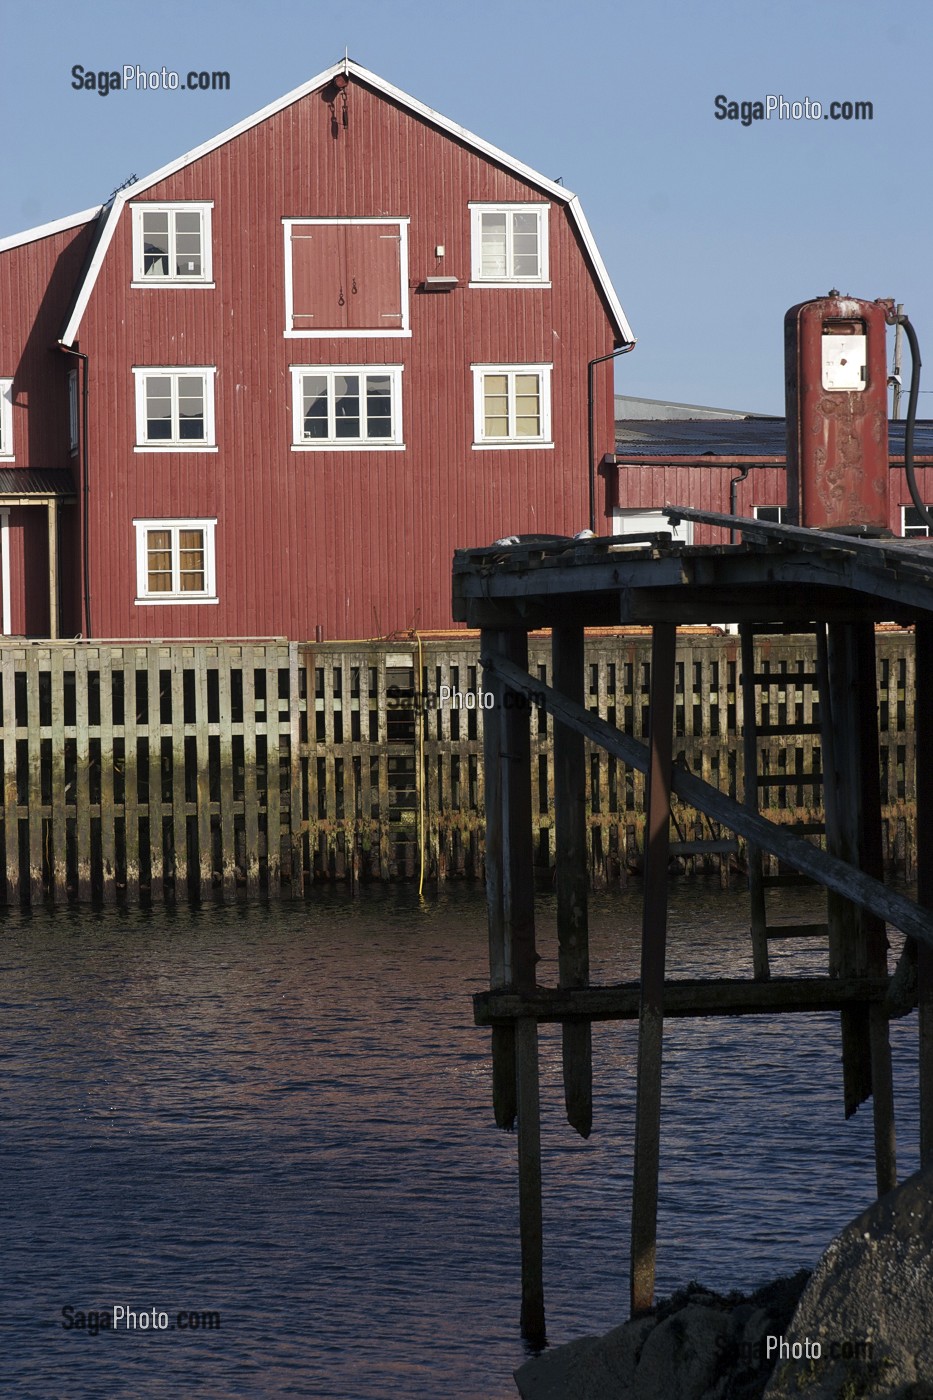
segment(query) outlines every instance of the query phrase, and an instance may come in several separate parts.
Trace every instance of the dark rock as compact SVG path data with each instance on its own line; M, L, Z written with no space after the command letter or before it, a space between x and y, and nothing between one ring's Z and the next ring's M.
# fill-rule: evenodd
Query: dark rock
M785 1400L802 1394L813 1400L917 1400L933 1393L933 1172L918 1173L871 1206L842 1232L824 1253L783 1340L791 1355L781 1352L765 1400ZM802 1355L794 1357L795 1345Z

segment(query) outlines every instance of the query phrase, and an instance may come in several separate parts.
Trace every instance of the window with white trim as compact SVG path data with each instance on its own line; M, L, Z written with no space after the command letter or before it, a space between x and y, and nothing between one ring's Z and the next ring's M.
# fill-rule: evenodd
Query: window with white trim
M68 375L69 440L70 451L72 455L77 454L79 442L79 410L78 387L78 373L77 369L71 369Z
M0 460L12 461L14 457L13 438L13 378L0 378Z
M185 202L181 203L137 203L132 205L133 259L133 286L170 285L212 285L211 224L212 203L208 202Z
M216 519L135 519L137 563L137 603L217 603L214 540Z
M293 450L357 450L361 448L402 449L401 366L292 366Z
M548 283L548 203L497 204L471 204L472 285L514 286L525 285L544 285Z
M551 447L550 365L473 365L474 387L474 448L511 447Z
M214 428L214 387L215 367L137 367L133 369L136 385L136 451L215 451Z
M901 509L902 519L902 536L906 538L917 537L929 537L931 533L930 528L924 520L916 506L903 505ZM933 506L927 505L927 510L933 511Z

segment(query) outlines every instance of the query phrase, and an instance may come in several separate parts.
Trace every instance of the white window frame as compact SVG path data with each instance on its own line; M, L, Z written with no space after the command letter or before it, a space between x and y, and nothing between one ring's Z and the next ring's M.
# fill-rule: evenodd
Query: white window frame
M218 448L215 439L214 394L215 366L176 366L167 367L141 366L134 367L136 415L136 453L190 453L217 452ZM147 424L146 379L156 376L172 378L173 427L177 427L177 382L180 377L202 376L203 386L205 436L203 440L173 438L149 441L146 437Z
M918 525L908 525L906 517L908 510L916 510L915 506L911 503L900 506L901 517L901 536L905 538L928 538L932 535L930 529L923 521ZM926 509L933 510L933 506L928 505ZM909 528L911 533L907 534Z
M633 508L613 507L611 514L611 527L613 536L619 536L661 533L669 533L674 541L689 545L693 544L693 530L694 522L690 520L682 520L675 526L670 523L664 510L657 508Z
M313 365L291 366L292 386L292 452L342 451L357 452L402 451L405 447L402 428L402 365ZM363 375L376 374L389 377L393 433L390 439L351 439L343 437L304 439L303 379L306 374L325 375L328 386L329 426L333 421L334 395L334 382L336 375Z
M471 368L474 384L474 450L553 449L551 418L551 364L472 364ZM536 437L509 436L504 438L486 438L485 433L485 378L491 374L509 375L509 418L511 423L514 413L514 377L518 374L536 374L539 379L541 434Z
M212 258L212 217L213 201L140 202L131 203L132 219L133 272L132 287L137 289L159 287L214 288ZM170 272L164 276L147 276L144 271L143 214L145 212L165 212L172 215L178 212L198 212L201 217L201 252L202 270L200 275L184 276ZM174 221L170 220L170 269L174 264Z
M7 462L15 460L15 452L13 438L13 378L0 378L0 461Z
M285 243L285 338L309 339L318 338L351 339L356 338L374 339L411 337L409 295L409 229L410 217L385 217L321 218L283 219ZM399 262L401 323L399 327L380 329L359 328L297 329L293 327L294 312L292 262L292 231L294 227L312 225L380 225L396 227L399 232Z
M71 455L77 455L79 444L79 409L78 386L78 369L71 369L68 374L69 441L69 448Z
M528 202L511 203L470 203L471 225L471 288L489 288L550 287L549 274L549 202ZM534 212L538 217L539 268L536 275L532 277L509 275L504 278L484 276L482 270L482 214L487 213L499 213L512 214ZM511 234L507 234L507 260L511 246Z
M216 517L210 518L133 519L136 536L137 592L135 605L217 605L215 542ZM201 592L148 593L148 565L147 530L169 530L172 534L172 551L173 585L178 582L180 542L179 538L181 530L198 529L203 530L205 589Z

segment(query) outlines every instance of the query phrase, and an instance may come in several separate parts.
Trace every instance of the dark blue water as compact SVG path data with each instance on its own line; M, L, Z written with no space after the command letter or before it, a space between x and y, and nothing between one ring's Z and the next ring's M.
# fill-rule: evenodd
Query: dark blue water
M410 891L377 891L354 903L330 892L298 907L8 915L0 928L2 1097L4 1393L26 1398L305 1396L350 1400L443 1397L447 1400L497 1400L516 1394L510 1373L525 1357L517 1329L519 1279L514 1137L495 1131L490 1108L488 1034L473 1027L470 994L486 983L485 910L481 893L454 889L421 905ZM814 1260L835 1231L873 1197L870 1108L846 1124L842 1114L837 1017L670 1021L667 1030L658 1286L666 1292L695 1276L721 1287L750 1284ZM595 1134L584 1143L562 1122L558 1028L542 1028L546 1283L551 1341L611 1327L626 1315L635 1026L595 1026ZM749 973L746 896L685 884L673 888L670 973ZM636 975L640 901L636 890L594 900L594 976L607 981ZM219 1312L220 1329L101 1332L63 1328L63 1307L89 1311ZM902 1176L917 1167L915 1017L894 1025ZM552 903L541 902L542 983L556 980Z

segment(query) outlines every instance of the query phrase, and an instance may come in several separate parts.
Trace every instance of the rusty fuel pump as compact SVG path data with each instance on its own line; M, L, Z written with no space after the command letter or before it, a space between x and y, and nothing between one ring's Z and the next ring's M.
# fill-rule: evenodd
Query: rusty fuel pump
M877 534L888 530L888 444L886 328L897 316L893 300L866 301L842 296L835 289L826 296L793 306L785 316L785 354L788 502L792 523L814 528Z
M901 322L911 349L912 375L905 435L905 468L911 495L923 519L933 527L933 517L920 498L913 470L913 442L921 360L916 334L907 316L897 314L893 299L861 300L830 291L829 295L793 306L785 315L785 352L788 512L791 523L807 527L871 535L889 534L888 489L889 464L886 350L886 326Z

